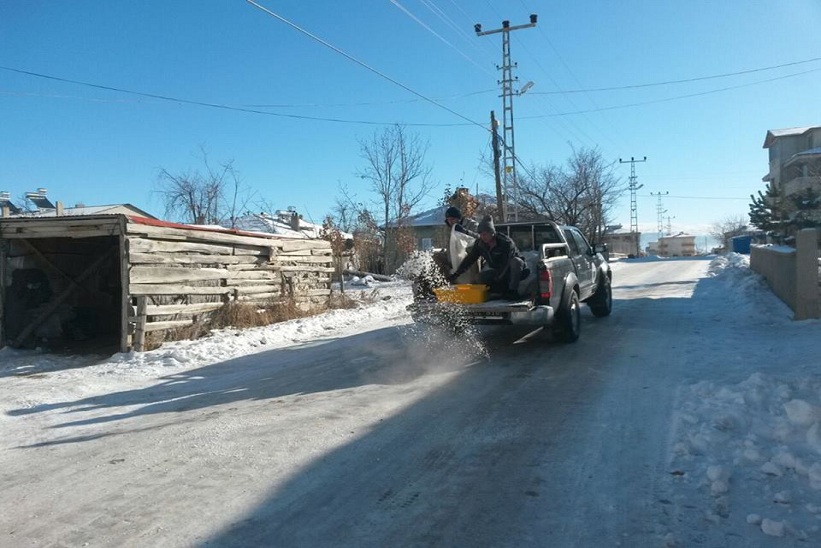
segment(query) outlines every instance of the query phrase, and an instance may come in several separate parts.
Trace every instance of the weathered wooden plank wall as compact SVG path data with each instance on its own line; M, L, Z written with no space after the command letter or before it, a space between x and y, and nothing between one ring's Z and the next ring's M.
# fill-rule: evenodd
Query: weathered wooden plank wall
M303 307L318 304L329 297L332 268L331 246L327 241L289 239L151 225L128 222L125 243L129 266L129 293L134 305L137 298L146 298L145 319L138 322L146 332L184 327L202 319L209 313L232 301L266 306L276 302L291 300Z

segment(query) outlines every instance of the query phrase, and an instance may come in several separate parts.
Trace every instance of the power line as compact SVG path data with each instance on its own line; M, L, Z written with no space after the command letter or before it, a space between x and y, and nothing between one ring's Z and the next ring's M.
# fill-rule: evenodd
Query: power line
M702 96L767 83L793 77L800 76L810 73L820 71L820 68L805 71L745 84L736 85L697 93L675 96L662 99L639 102L621 105L617 105L588 110L560 113L552 115L539 115L519 117L521 119L535 119L553 116L565 116L620 109L659 103L667 102L680 99Z
M387 122L300 115L257 110L259 108L321 106L308 104L302 105L235 105L214 103L180 98L166 95L154 94L60 77L0 65L0 70L66 83L164 101L197 106L262 115L295 119L349 124L370 125L393 125L395 121ZM692 94L677 96L656 100L604 107L596 109L540 115L518 116L518 120L568 116L606 110L622 109L659 103L717 93L803 75L821 70L821 69L813 69L806 71L755 82ZM0 91L3 95L32 96L77 99L98 102L123 102L119 100L109 100L94 98L66 96L47 94ZM429 123L403 122L403 125L411 127L461 127L469 125L479 125L482 129L487 130L480 124L457 114L461 118L466 119L470 123ZM382 103L356 103L355 105L384 104ZM349 106L352 104L325 105L328 106ZM493 92L492 89L473 94ZM437 106L442 106L433 101Z
M98 89L175 103L262 115L295 119L351 124L370 125L391 125L397 122L385 122L322 117L280 113L260 110L246 106L241 106L206 102L138 91L75 80L18 69L10 67L0 66L0 70L4 70L35 77ZM120 100L110 100L91 98L64 96L49 94L20 93L0 91L3 95L34 96L39 96L55 98L69 98L100 102L123 102ZM402 124L411 127L463 127L467 125L477 125L472 120L470 124L460 123L439 124L433 123L417 123L411 122Z
M534 94L550 95L572 93L582 93L612 91L643 88L694 82L736 76L778 69L786 67L821 61L821 57L811 59L759 68L715 75L705 76L651 83L637 84L613 87L594 88L545 92L534 92Z
M390 104L383 102L370 102L322 105L310 104L259 104L235 105L214 103L180 98L166 95L154 94L76 80L4 66L0 66L2 70L55 81L165 101L198 106L272 116L307 120L366 125L389 125L396 122L381 122L278 113L256 110L260 108L286 108L328 106L365 106L377 104ZM676 96L660 99L592 109L540 115L520 116L519 119L536 119L567 116L648 105L695 97L737 89L804 75L821 70L819 68L735 86L731 86L697 93ZM477 125L486 130L481 124L467 118L412 90L408 91L468 121L468 124L458 123L402 123L407 126L426 127L452 127L468 125ZM48 94L22 93L0 91L4 95L38 96L61 98L72 98ZM492 92L495 90L484 90L451 97L457 98ZM72 97L78 99L103 102L105 100L78 97Z
M492 75L490 71L484 68L466 54L459 49L453 44L412 13L405 7L398 2L398 0L389 0L390 2L404 13L410 18L448 46L454 50L467 60L478 68Z
M548 35L541 26L538 31L550 47L566 71L573 78L577 85L581 86L581 83L560 54ZM531 55L536 63L548 77L550 80L559 91L558 93L562 93L562 87L557 83L549 72L543 68L537 56ZM599 105L595 102L591 96L585 95L585 98L592 104L594 108L599 108ZM602 118L619 134L619 129L615 127L606 115ZM607 132L598 132L614 145L616 144L609 136ZM574 108L578 108L571 97L567 96L566 98ZM584 137L593 142L580 127L579 129ZM585 116L588 121L595 126L593 120ZM524 0L520 0L520 3L527 9ZM543 95L537 92L533 95ZM575 125L573 121L569 123Z
M345 57L350 60L407 91L428 102L468 122L469 124L478 126L484 130L489 132L493 131L451 109L442 105L373 68L306 30L252 0L246 0L247 2L305 35ZM522 165L520 159L514 154L512 154L512 162ZM501 139L505 147L509 146L505 139ZM535 22L531 16L531 24L535 25Z
M264 12L286 24L299 32L339 54L351 61L420 98L446 111L471 124L479 127L485 131L489 131L483 125L431 99L396 80L354 57L335 46L270 10L252 0L245 0L250 4Z

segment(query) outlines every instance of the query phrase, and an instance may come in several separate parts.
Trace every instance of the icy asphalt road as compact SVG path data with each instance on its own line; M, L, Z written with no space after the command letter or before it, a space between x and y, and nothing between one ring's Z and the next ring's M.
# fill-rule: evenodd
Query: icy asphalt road
M712 336L711 324L745 321L740 313L715 314L723 292L705 277L708 259L620 263L616 272L614 315L598 321L584 308L582 339L574 345L558 345L522 328L485 328L479 338L422 337L411 326L387 327L346 337L261 353L143 383L120 391L66 400L56 385L50 402L12 409L0 452L0 546L346 546L530 546L573 547L699 545L722 546L786 546L788 540L759 537L750 545L742 531L704 532L703 517L674 497L669 460L673 405L679 385L705 377L717 378L745 365L740 361L717 373L709 358L711 346L743 343ZM768 352L765 341L748 333L742 338L752 356ZM28 382L50 383L47 376L0 379L24 390Z

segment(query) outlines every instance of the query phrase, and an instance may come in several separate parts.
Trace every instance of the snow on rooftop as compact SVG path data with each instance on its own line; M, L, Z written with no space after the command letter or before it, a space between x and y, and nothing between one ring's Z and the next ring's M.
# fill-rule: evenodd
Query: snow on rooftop
M291 221L292 211L277 211L274 216L266 213L249 214L234 220L234 228L248 232L255 232L267 234L274 234L286 238L319 239L323 237L322 226L307 221L297 216L298 231L294 229ZM348 239L354 238L351 234L343 232L342 236Z
M111 204L109 205L89 206L81 205L63 208L61 216L81 216L104 215L146 213L129 204ZM30 211L25 211L11 217L31 217L43 218L57 217L57 208L41 208L41 209Z
M403 226L425 227L426 226L444 226L445 212L448 206L441 206L434 208L409 217L402 221ZM388 226L392 227L397 225L397 219L389 221Z
M812 126L805 127L797 127L780 129L768 130L774 136L778 137L790 135L800 135L814 128Z
M774 140L778 138L790 136L796 136L801 135L811 130L818 128L818 126L811 126L807 127L799 127L779 129L769 130L765 137L763 148L768 148L772 145Z

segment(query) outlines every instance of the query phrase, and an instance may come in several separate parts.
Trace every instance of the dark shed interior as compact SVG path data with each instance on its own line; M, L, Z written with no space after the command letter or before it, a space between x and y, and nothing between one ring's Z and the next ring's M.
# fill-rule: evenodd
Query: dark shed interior
M57 237L6 240L4 281L2 287L4 342L11 347L22 348L42 347L52 351L115 352L119 349L121 322L121 280L119 246L119 236L96 236L81 238Z

